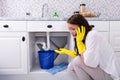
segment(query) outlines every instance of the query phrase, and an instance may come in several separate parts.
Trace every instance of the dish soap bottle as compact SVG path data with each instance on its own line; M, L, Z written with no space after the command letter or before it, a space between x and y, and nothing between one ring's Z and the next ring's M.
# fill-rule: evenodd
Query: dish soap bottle
M58 18L59 16L57 12L56 11L53 15L54 18Z

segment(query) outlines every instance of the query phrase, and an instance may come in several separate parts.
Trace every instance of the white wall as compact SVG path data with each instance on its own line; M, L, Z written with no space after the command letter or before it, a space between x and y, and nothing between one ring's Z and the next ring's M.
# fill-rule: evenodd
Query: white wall
M85 3L87 5L86 8L87 6L87 11L98 12L102 13L101 14L101 19L104 19L105 18L109 20L120 20L120 5L119 0L0 0L0 16L14 17L18 18L19 17L24 17L26 16L26 12L30 12L31 13L31 17L41 17L42 7L43 4L46 3L48 4L49 8L49 17L53 17L51 16L55 13L53 12L59 12L57 13L61 16L59 17L63 17L67 18L73 14L73 12L79 10L79 6L81 3Z

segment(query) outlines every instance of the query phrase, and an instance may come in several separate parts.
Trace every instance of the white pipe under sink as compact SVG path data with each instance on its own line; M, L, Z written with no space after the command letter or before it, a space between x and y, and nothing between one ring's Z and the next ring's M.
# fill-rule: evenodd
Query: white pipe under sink
M49 32L46 32L47 43L46 48L45 50L49 50L50 48L50 36Z
M37 48L38 47L37 49L39 49L36 51L41 50L46 50L44 51L50 50L50 36L49 32L46 32L45 36L46 34L46 42L44 41L37 41L36 44Z

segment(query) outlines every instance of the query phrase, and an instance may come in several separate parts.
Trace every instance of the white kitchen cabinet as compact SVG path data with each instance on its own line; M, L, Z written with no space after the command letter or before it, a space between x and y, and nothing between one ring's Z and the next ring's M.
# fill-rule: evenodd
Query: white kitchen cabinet
M120 62L120 21L110 21L110 43L112 46L115 53L116 58L117 56L117 61ZM120 65L120 64L119 63L119 65Z
M26 74L27 72L27 38L26 34L27 36L26 32L24 32L26 28L26 22L22 21L24 22L20 21L21 22L17 21L18 22L14 21L16 22L12 21L0 21L0 74Z
M40 50L42 50L38 48L37 44L44 43L46 43L44 44L48 47L47 48L51 50L58 49L58 47L61 48L59 47L64 47L69 48L70 38L71 36L69 32L68 28L66 24L66 21L27 21L27 30L29 33L29 49L28 47L30 62L29 61L30 72L33 73L44 73L44 70L41 70L40 65L39 67L38 57L38 53L36 53ZM67 57L69 56L64 55L63 57L65 58L61 59L62 60L58 62L60 62L64 61L68 62L67 59L68 61ZM58 45L59 44L61 45Z
M94 25L94 28L93 29L97 30L99 32L109 41L109 31L110 33L109 26L109 21L89 21L90 26L91 25Z
M120 52L120 21L110 21L110 42L115 52Z
M35 69L36 70L32 70L34 69L34 65L35 67L36 68L35 63L36 59L35 61L36 57L35 58L37 50L36 52L35 50L35 46L34 46L36 42L36 41L41 42L37 40L41 40L46 41L46 39L42 39L39 37L45 37L47 36L47 32L49 32L50 36L67 36L65 35L69 36L68 43L69 41L69 45L68 48L73 50L74 46L74 42L72 36L67 34L68 32L69 34L69 29L68 29L66 21L27 21L27 30L29 33L29 48L28 52L29 50L30 61L29 65L30 69L30 71L34 72L35 71L40 72L39 68ZM91 25L92 25L96 26L93 28L97 30L102 34L103 34L103 35L109 42L109 21L89 21L90 26Z
M70 35L69 30L66 24L66 21L27 21L27 30L29 33L29 49L28 47L29 51L28 49L29 53L28 51L29 55L29 66L28 64L30 73L32 75L38 74L42 76L43 75L49 76L47 72L40 68L38 63L36 62L36 58L39 58L37 57L36 56L36 48L35 46L36 42L45 41L47 40L45 39L43 39L47 36L47 32L49 32L49 35L53 37L65 36L69 36L67 37L68 39L67 48L73 50L74 48L74 44L73 37ZM96 27L93 29L97 29L100 33L104 35L104 36L109 42L109 21L89 21L90 25L94 25ZM56 74L56 78L59 77L60 77L61 80L62 80L66 79L64 77L65 75L67 80L68 78L69 80L70 76L68 76L66 71L62 71L62 72ZM68 57L68 62L71 61ZM70 80L76 80L74 79L76 78L72 79ZM51 48L53 46L49 47ZM35 78L36 77L32 78L35 79ZM64 60L66 59L61 59ZM51 45L51 43L49 44Z
M61 37L67 38L68 39L63 39L68 41L66 44L65 48L67 48L73 50L74 46L74 44L73 37L70 35L69 30L66 24L66 21L0 21L0 52L1 56L0 57L0 74L21 74L27 73L27 74L23 76L30 80L34 79L38 79L47 80L49 76L50 80L57 80L58 78L61 80L67 79L71 80L75 80L75 77L74 79L70 78L72 79L69 78L73 76L68 76L68 75L65 70L61 72L56 74L55 76L51 75L47 72L44 70L40 68L38 60L38 53L37 53L39 49L37 48L36 50L36 43L38 43L41 41L46 43L47 41L47 34L49 33L50 38L54 38L56 41L57 43L57 40L59 41ZM109 41L117 52L115 53L119 53L120 51L120 45L119 43L120 39L119 35L120 37L119 31L120 33L120 29L119 25L120 25L119 21L89 21L90 25L94 25L95 27L94 29L98 30L101 34L103 34L105 38ZM50 41L49 46L50 44L50 49L57 49ZM63 59L59 59L64 61L64 60L68 59L68 63L70 58L66 57ZM12 76L16 77L14 75ZM28 57L28 62L27 60ZM63 77L66 76L65 78ZM1 77L0 79L2 80ZM57 37L58 39L56 39ZM27 41L28 39L28 43ZM27 54L28 52L28 56ZM16 79L17 80L17 76ZM20 79L22 80L22 78ZM8 80L7 78L6 80Z

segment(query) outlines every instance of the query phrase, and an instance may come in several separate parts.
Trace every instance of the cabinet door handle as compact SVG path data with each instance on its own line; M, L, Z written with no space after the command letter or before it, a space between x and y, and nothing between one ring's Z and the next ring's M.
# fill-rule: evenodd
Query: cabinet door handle
M7 25L3 25L4 28L8 28L10 26L6 24Z
M92 27L96 27L94 25L90 25Z
M52 25L47 25L48 28L52 28Z
M23 43L25 41L25 37L23 35L22 39Z

